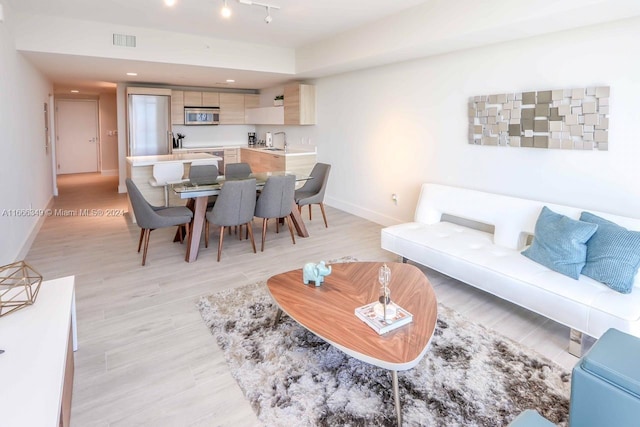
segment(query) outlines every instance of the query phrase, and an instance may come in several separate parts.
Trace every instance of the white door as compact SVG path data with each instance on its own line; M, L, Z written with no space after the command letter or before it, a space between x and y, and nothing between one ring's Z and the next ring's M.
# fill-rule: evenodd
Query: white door
M98 104L96 100L58 100L56 104L57 132L56 146L57 174L66 174L92 172L98 172L99 145L98 134Z

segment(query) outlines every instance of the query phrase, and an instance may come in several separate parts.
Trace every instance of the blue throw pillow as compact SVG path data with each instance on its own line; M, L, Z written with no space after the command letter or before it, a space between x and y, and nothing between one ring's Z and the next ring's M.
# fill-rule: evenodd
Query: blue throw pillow
M523 255L551 269L577 280L586 262L587 248L586 243L597 230L598 225L592 223L575 220L554 212L544 206L536 223L534 237L532 244L529 248L522 252Z
M640 232L630 231L612 222L587 212L582 212L580 220L599 225L597 231L587 243L587 257L585 266L581 273L598 281L623 294L627 294L632 291L634 279L640 265Z

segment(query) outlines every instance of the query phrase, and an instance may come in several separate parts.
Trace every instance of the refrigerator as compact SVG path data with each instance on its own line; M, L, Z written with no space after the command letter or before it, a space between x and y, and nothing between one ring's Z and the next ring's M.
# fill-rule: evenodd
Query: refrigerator
M128 156L160 155L169 154L171 149L170 97L159 95L146 95L130 94L128 101L128 123L129 127L128 150Z

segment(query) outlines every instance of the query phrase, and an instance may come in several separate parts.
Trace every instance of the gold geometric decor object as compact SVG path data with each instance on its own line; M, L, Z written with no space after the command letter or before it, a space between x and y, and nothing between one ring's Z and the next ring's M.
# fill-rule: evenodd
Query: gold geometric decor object
M470 97L468 105L469 129L469 144L512 147L523 147L574 150L594 150L607 151L609 147L609 124L610 86L592 87L507 93Z
M24 261L20 261L0 267L0 317L4 316L29 305L31 305L35 302L43 277Z

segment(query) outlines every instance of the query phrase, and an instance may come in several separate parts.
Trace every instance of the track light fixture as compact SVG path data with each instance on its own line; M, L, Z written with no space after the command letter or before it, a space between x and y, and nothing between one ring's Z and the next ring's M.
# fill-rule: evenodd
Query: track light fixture
M267 24L271 23L273 19L271 15L271 10L280 10L279 6L263 3L250 0L236 0L239 2L238 3L246 5L253 6L264 7L266 10L267 15L266 16L264 20Z
M263 21L268 24L272 22L273 18L271 15L271 10L280 10L280 6L258 2L251 0L235 0L239 3L244 5L253 6L264 7L266 10L266 15ZM220 11L222 17L227 19L231 17L232 13L232 9L228 5L228 0L223 0L223 6ZM164 0L165 6L172 7L177 4L177 0ZM0 22L2 22L2 5L0 2Z
M266 10L267 14L264 20L266 21L264 22L268 24L271 23L273 18L271 17L270 12L270 7L268 6L267 5Z

